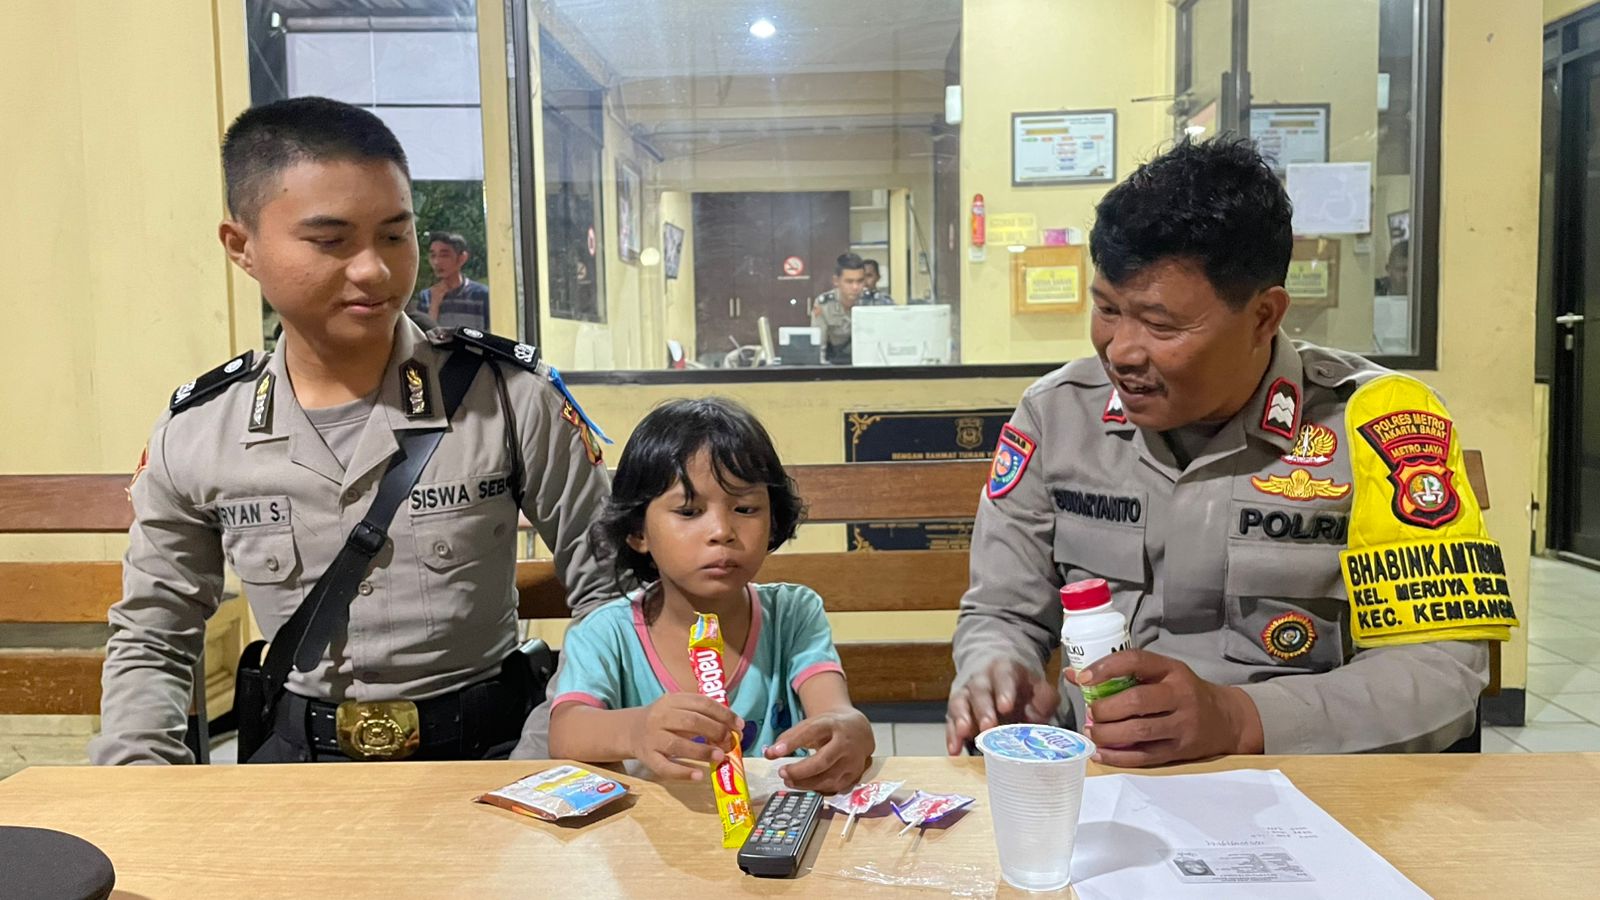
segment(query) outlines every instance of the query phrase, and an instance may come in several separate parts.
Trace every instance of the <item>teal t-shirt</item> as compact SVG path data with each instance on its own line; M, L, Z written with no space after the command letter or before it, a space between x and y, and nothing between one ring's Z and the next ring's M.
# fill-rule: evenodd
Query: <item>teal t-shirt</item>
M819 594L804 586L780 583L749 586L752 609L750 630L738 670L729 679L729 706L746 721L741 744L746 755L757 755L804 716L797 689L806 679L823 672L843 672ZM696 685L679 686L661 663L634 596L611 601L587 614L566 633L551 707L577 701L606 710L645 707L669 691L697 691Z

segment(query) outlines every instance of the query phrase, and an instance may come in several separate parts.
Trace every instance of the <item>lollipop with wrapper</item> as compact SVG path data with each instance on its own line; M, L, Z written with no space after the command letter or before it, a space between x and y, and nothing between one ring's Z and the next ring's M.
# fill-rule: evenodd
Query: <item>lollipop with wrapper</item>
M888 800L904 784L903 780L889 782L879 781L860 784L848 792L834 795L824 801L827 806L847 815L847 821L841 836L847 838L852 830L856 817L866 813Z
M897 816L906 824L898 834L902 835L913 828L925 827L975 802L974 798L956 794L933 794L918 790L904 805L892 805Z

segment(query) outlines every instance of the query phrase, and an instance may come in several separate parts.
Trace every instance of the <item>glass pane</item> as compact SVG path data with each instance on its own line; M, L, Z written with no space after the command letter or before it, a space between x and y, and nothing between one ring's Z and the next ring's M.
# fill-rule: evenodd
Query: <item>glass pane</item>
M1292 181L1357 202L1361 216L1307 201L1334 219L1305 230L1292 276L1299 307L1289 325L1298 336L1362 352L1409 353L1417 346L1417 312L1408 257L1414 178L1414 1L1257 0L1249 4L1249 73L1234 73L1235 0L1064 3L1057 0L886 0L873 4L778 0L759 8L680 0L523 0L536 75L530 104L535 174L520 200L538 224L537 334L545 357L564 370L821 365L1053 364L1090 354L1086 240L1104 191L1186 132L1207 137L1225 129L1223 87L1249 75L1254 90L1249 126ZM977 240L974 211L981 204L985 227Z
M479 66L475 0L418 0L401 4L373 0L326 4L292 0L245 0L248 26L251 98L257 104L297 96L326 96L368 108L383 119L403 145L411 171L418 232L425 243L412 311L431 315L442 324L488 327L488 300L470 284L487 285L483 127L479 91ZM263 301L263 333L269 350L275 344L276 316Z
M1308 3L1291 0L1263 0L1250 4L1251 133L1283 174L1295 207L1295 246L1288 284L1293 301L1284 327L1292 337L1368 354L1416 354L1420 308L1414 300L1410 247L1414 220L1413 140L1416 129L1413 72L1416 3L1410 0L1340 3ZM1319 41L1295 44L1296 35L1319 34Z

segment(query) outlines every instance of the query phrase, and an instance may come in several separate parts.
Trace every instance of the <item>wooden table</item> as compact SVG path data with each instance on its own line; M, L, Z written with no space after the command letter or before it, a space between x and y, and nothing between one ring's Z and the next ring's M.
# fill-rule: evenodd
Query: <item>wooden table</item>
M261 897L634 897L718 899L737 895L872 896L907 892L841 874L863 863L890 868L902 861L950 867L998 884L999 896L1021 895L1000 882L984 796L982 762L976 759L896 758L880 761L873 776L908 780L908 785L977 796L981 805L948 830L896 837L897 819L860 819L849 842L842 841L840 820L824 821L826 836L815 843L810 870L794 881L743 877L730 850L724 851L706 783L661 785L624 777L635 794L626 807L579 827L559 827L469 801L474 797L552 764L541 762L344 765L87 768L31 768L0 782L0 823L50 827L80 835L103 849L116 865L120 898ZM1159 771L1164 774L1239 768L1280 768L1308 795L1425 890L1438 897L1580 897L1600 894L1600 754L1243 757Z

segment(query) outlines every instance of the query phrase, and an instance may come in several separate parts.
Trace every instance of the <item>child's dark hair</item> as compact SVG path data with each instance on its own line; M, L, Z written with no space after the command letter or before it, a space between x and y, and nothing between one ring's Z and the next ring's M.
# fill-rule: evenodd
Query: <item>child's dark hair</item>
M688 462L702 449L708 450L713 474L725 489L735 480L768 487L771 521L768 550L774 550L793 538L805 515L805 507L784 467L769 435L754 415L733 400L715 398L670 400L651 411L631 434L618 464L610 498L600 519L593 525L592 542L602 554L612 552L619 584L625 588L654 582L661 576L651 556L629 547L628 538L643 533L647 506L677 483L681 483L692 501L694 489L687 472Z
M392 162L409 179L407 159L399 141L385 123L372 112L342 102L320 97L300 97L278 101L246 110L230 126L223 141L222 156L228 207L234 216L251 227L281 171L304 161L326 162L379 160Z

